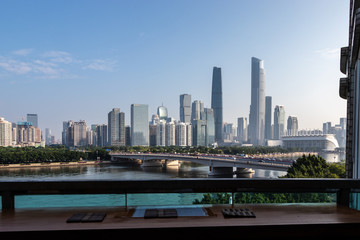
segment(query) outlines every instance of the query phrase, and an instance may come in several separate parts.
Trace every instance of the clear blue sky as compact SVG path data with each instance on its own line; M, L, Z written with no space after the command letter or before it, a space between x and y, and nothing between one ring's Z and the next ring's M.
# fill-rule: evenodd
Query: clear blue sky
M202 100L207 108L211 106L211 89L212 67L222 67L223 87L224 121L236 123L237 117L248 117L250 105L250 86L251 56L264 60L266 72L266 95L273 96L273 108L277 104L285 106L286 116L293 115L298 116L300 129L311 128L322 128L322 123L330 120L334 124L346 115L346 102L338 96L339 78L343 76L339 69L339 49L348 44L348 28L349 0L235 0L132 0L124 1L35 0L31 1L1 0L0 5L0 83L0 115L11 122L17 122L28 113L38 113L41 129L50 128L59 139L63 120L86 120L88 125L107 123L107 113L116 106L126 113L126 124L130 124L130 104L135 103L149 103L149 119L161 104L167 107L170 116L179 119L179 95L185 93L192 94L192 100Z

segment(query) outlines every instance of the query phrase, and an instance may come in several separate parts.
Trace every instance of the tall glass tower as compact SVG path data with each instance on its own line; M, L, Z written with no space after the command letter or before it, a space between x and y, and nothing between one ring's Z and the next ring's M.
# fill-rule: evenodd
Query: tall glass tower
M204 111L205 111L206 123L206 128L205 145L207 146L211 146L214 142L215 144L215 131L214 114L213 109L209 108L205 108Z
M148 105L146 104L132 104L131 107L131 145L134 146L149 146L149 128Z
M251 74L251 100L249 120L249 138L250 142L254 145L264 145L265 143L265 82L265 76L264 61L258 58L252 57Z
M125 113L121 112L119 108L113 108L108 114L108 142L110 146L125 146Z
M283 105L276 105L274 112L274 139L278 140L284 135L285 125L285 110Z
M187 94L184 94L180 95L180 121L183 122L187 123L191 123L191 95Z
M218 142L222 142L223 140L223 112L222 91L222 85L221 68L215 67L213 68L212 85L211 106L213 110L214 114L215 126L215 141Z
M265 99L265 139L267 139L268 140L273 138L272 133L272 97L270 96L266 96Z
M32 127L33 126L36 128L38 128L38 115L36 114L27 114L27 122L28 122L32 123Z
M160 120L167 120L168 116L168 112L166 107L162 106L159 106L157 110L157 115L158 115Z

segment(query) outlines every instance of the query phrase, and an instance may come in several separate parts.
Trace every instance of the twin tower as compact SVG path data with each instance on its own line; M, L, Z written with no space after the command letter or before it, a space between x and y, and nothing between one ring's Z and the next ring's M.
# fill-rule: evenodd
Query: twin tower
M254 57L252 58L251 73L251 100L249 120L249 138L250 142L254 145L264 145L265 141L265 75L264 64L263 60ZM214 112L215 132L215 142L223 142L223 108L222 85L222 81L221 68L215 67L213 68L212 83L211 106ZM186 114L184 110L180 112L180 119L184 119ZM190 109L189 111L189 119L190 117Z
M249 137L249 141L254 145L265 145L265 76L264 61L258 58L252 57L251 68L251 100L249 120L249 127L248 131ZM212 85L211 106L214 112L215 126L215 138L216 142L223 142L223 111L222 88L222 83L221 68L215 67L213 69Z

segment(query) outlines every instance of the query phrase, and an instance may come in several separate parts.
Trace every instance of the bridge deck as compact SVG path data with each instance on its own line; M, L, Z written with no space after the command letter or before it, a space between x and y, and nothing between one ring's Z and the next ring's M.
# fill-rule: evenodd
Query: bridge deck
M264 161L263 159L243 158L236 158L236 156L227 157L213 156L202 156L204 155L195 156L183 154L162 154L142 153L136 154L126 153L121 154L112 154L112 160L119 159L139 159L144 161L151 160L157 160L166 159L184 161L188 161L210 166L217 167L234 167L245 168L266 169L271 170L286 171L291 166L291 162L277 161Z
M39 237L72 237L77 236L94 238L106 234L115 234L120 238L125 236L156 236L156 239L187 239L201 236L222 239L228 239L233 237L242 238L247 237L267 239L273 237L279 239L283 238L310 237L359 236L360 218L360 212L349 208L332 205L282 205L269 204L265 205L243 205L238 207L251 209L255 213L256 218L229 219L223 217L221 211L223 207L229 208L229 206L216 206L207 208L209 216L195 217L184 217L160 219L145 219L140 217L136 218L132 217L133 209L118 208L114 207L92 208L58 208L36 209L17 209L13 211L5 211L1 213L0 236L10 235L29 238L33 235ZM67 218L78 212L106 212L107 215L102 223L66 223Z

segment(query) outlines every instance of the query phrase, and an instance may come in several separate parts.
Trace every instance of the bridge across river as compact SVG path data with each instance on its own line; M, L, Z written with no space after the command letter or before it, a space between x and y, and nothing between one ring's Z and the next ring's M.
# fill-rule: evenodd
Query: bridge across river
M182 154L160 153L111 153L111 161L116 162L141 161L142 166L161 166L163 161L167 164L172 164L178 161L187 161L209 166L209 175L216 175L229 174L234 172L242 173L246 173L253 169L259 169L281 171L287 171L292 164L292 161L288 160L272 160L260 158L254 158L233 156L215 155L201 155L203 154L195 155Z

